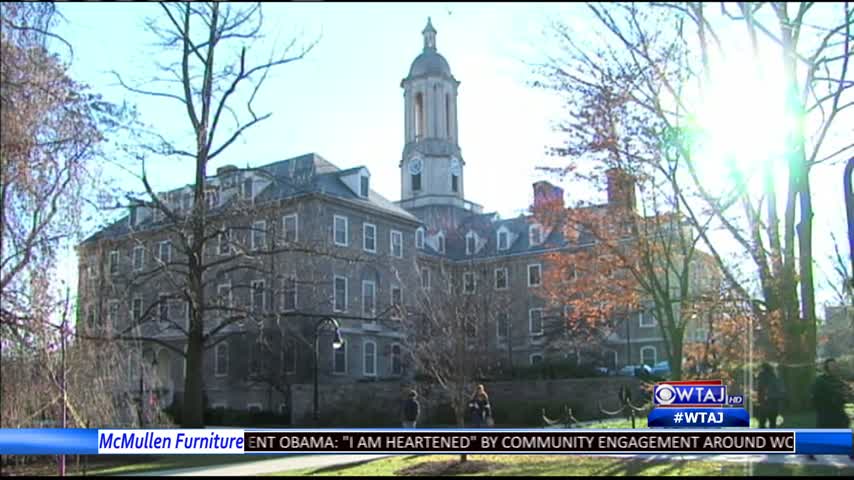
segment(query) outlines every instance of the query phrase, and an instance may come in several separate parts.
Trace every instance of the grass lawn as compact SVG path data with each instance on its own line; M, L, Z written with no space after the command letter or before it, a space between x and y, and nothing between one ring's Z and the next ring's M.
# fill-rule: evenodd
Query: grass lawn
M815 465L755 464L751 466L742 464L707 462L693 460L679 461L651 461L641 458L626 459L622 458L538 455L469 455L468 466L460 468L456 455L410 456L385 458L360 464L280 472L273 475L284 476L392 476L429 475L450 476L461 475L484 476L684 476L714 475L719 476L768 476L854 476L854 467L838 468Z
M85 475L118 475L134 473L141 473L159 470L200 467L248 462L277 458L281 458L281 455L169 455L161 456L139 455L107 455L102 456L90 456ZM3 475L48 476L58 475L58 464L55 456L44 456L39 462L20 466L6 466L3 470ZM66 458L66 474L71 475L83 475L84 462L81 460L79 468L75 456L69 454Z
M803 412L791 414L781 414L778 418L778 428L786 429L789 428L816 428L814 412ZM584 426L585 428L631 429L631 420L623 418L615 418ZM638 416L636 419L636 428L647 428L647 418L644 416ZM848 403L846 406L846 411L849 417L854 419L854 403ZM751 427L758 428L758 422L756 418L751 418ZM854 428L854 421L852 421L851 427Z

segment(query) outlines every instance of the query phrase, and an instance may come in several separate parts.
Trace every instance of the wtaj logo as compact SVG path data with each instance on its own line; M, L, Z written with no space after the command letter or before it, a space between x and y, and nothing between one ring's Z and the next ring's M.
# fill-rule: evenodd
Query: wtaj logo
M741 406L745 402L742 395L727 395L727 387L719 380L714 381L677 381L657 383L654 388L653 397L654 402L657 407L686 407L693 406L697 407L728 406Z

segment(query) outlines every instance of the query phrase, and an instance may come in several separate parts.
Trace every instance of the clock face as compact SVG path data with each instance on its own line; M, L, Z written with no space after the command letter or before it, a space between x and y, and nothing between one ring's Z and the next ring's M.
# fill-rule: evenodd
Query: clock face
M461 165L460 161L456 157L452 157L451 159L450 166L450 170L452 174L459 175L461 171Z
M421 173L423 165L423 161L419 158L415 158L410 162L409 166L409 170L411 174L415 175Z

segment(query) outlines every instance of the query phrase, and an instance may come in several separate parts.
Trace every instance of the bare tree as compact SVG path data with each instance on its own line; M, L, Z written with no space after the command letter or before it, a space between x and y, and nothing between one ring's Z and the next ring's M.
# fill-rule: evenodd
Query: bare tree
M206 299L206 287L215 280L209 276L215 270L264 268L258 254L249 254L247 248L236 245L233 254L207 263L204 257L204 247L226 232L214 209L219 205L208 175L209 162L219 158L246 130L270 117L270 113L258 113L254 102L272 69L300 59L311 50L312 45L296 50L296 41L259 61L252 60L257 40L261 38L263 19L261 4L236 5L213 2L203 4L161 3L162 17L148 21L148 29L158 37L163 48L177 54L175 61L161 66L156 88L130 85L116 73L120 83L133 93L177 102L186 114L187 124L192 135L187 147L180 146L162 133L153 132L136 155L143 163L141 179L145 190L142 196L130 196L130 207L147 209L168 224L167 231L176 238L176 247L184 254L182 259L161 261L150 278L163 273L168 280L170 296L182 297L189 305L189 324L182 328L186 335L186 350L177 352L186 358L186 370L183 424L188 427L202 426L203 398L203 351L226 326L243 318L234 307ZM145 167L145 159L153 154L191 161L195 167L195 178L188 190L189 198L174 203L160 196L151 186ZM221 312L221 323L209 328L211 314ZM253 226L244 224L236 227L244 232L252 232ZM174 346L161 341L162 346L176 350ZM246 260L240 265L234 263L237 259ZM147 341L159 342L147 335Z
M812 270L812 207L809 174L816 166L835 163L853 146L838 134L841 123L837 121L854 103L844 100L852 85L847 75L850 52L852 13L847 3L834 5L800 4L795 13L787 3L738 4L734 7L722 3L719 16L700 3L642 5L632 4L607 5L589 4L589 9L604 35L601 46L580 48L590 59L603 58L620 72L618 92L627 97L633 109L621 121L637 124L637 118L652 118L656 134L682 166L675 191L683 216L695 226L704 246L711 252L728 283L750 304L767 331L777 329L773 336L781 341L765 345L782 365L792 407L801 407L806 400L803 395L814 371L815 343L815 306ZM766 159L753 171L747 173L731 154L717 160L733 180L729 191L712 191L704 181L698 154L710 146L695 120L701 116L696 99L705 99L715 91L718 65L713 58L728 59L733 49L720 32L732 24L743 27L745 36L737 48L747 45L752 55L754 70L739 72L746 80L744 88L764 88L763 79L781 77L786 89L779 102L793 126L779 143L780 156L765 151ZM753 271L743 272L722 253L716 230L735 241ZM770 52L782 59L782 72L763 71L760 52ZM561 41L570 46L575 40L565 32L558 34ZM782 175L788 182L781 193L775 178ZM747 187L753 182L762 186L758 197Z

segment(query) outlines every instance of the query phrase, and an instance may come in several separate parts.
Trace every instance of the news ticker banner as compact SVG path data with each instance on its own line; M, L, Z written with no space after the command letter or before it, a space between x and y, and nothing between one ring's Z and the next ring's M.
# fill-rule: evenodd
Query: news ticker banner
M651 454L674 453L714 454L730 453L751 454L814 454L851 455L854 433L849 429L814 429L780 430L732 429L720 430L698 429L356 429L224 429L0 429L0 454L39 455L80 454L242 454L265 453L361 454L365 453L418 454L426 453L469 454Z

